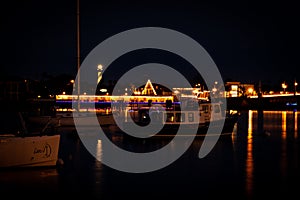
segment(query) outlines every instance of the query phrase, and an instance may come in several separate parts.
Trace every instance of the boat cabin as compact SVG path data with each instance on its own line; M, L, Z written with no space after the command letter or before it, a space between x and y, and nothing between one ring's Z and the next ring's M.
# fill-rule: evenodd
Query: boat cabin
M215 121L219 120L224 119L224 112L223 114L221 103L212 103L206 102L208 103L201 103L199 106L199 110L190 110L190 109L182 111L173 109L167 109L164 107L143 107L136 109L127 108L125 114L125 122L129 122L130 117L134 122L139 123L150 123L150 121L155 123L174 124L196 124L194 123L202 124L206 124L211 121Z

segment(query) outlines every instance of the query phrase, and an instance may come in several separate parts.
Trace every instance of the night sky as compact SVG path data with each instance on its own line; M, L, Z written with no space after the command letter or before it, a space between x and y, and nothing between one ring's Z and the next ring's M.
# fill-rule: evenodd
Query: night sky
M299 66L299 39L300 31L296 29L299 25L300 13L295 3L284 1L280 3L264 3L251 1L247 3L240 1L230 3L226 1L217 2L213 1L184 1L176 3L180 1L109 1L105 2L99 1L80 1L81 61L85 58L92 49L104 40L113 35L129 29L148 26L162 27L177 30L193 38L206 49L218 67L224 80L235 80L243 82L256 82L260 80L265 83L276 83L282 81L292 81L296 79L300 81ZM59 75L63 73L70 74L75 76L77 71L76 58L76 0L60 1L55 0L47 1L17 1L13 0L1 5L0 21L1 59L1 76L13 75L36 79L41 78L43 74ZM119 74L125 72L127 67L152 61L160 62L162 57L166 58L163 52L144 52L140 51L116 62L115 67L111 66L107 72L108 79L117 79ZM179 68L183 66L183 62L170 57L169 62L164 59L165 64Z

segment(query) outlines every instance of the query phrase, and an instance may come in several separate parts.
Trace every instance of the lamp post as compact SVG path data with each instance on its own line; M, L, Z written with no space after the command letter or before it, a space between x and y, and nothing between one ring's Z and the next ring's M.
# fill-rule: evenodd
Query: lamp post
M296 93L296 88L298 84L295 79L294 84L294 95L296 95L297 91Z
M288 86L284 83L286 82L282 83L282 87L284 91L285 94L285 91L287 87Z
M102 76L103 66L100 64L97 66L97 84L99 84L100 80L101 82Z
M73 79L69 81L68 85L71 85L72 86L72 90L71 95L75 90L75 80Z

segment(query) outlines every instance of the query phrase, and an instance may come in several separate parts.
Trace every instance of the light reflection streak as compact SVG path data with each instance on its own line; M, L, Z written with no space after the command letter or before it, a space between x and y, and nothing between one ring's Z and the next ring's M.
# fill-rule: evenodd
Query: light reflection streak
M235 146L235 145L237 138L237 131L238 127L237 122L234 126L231 136L231 138L233 146Z
M253 171L254 167L253 158L253 139L252 135L253 131L253 111L251 110L249 110L248 119L248 127L247 144L247 148L246 167L245 166L246 173L246 191L248 196L252 196L253 184Z
M298 154L299 150L298 149L298 144L297 140L298 136L298 112L296 111L294 111L294 118L293 116L294 122L294 139L295 139L293 144L294 148L294 165L295 169L299 169L299 161L298 157L299 158Z
M97 159L96 163L96 167L99 168L102 166L100 160L101 162L103 154L102 149L102 141L100 140L97 141L96 150L96 159Z
M294 113L294 118L293 116L294 120L294 138L297 139L298 135L298 112L296 111L294 111L293 115Z
M286 140L286 122L287 112L286 111L282 111L282 137L283 141Z
M282 177L286 177L287 158L286 151L287 150L286 147L286 141L287 143L286 139L287 135L286 129L287 130L286 124L287 122L286 118L287 120L287 113L286 111L282 111L282 132L281 137L282 141L281 146L281 165Z

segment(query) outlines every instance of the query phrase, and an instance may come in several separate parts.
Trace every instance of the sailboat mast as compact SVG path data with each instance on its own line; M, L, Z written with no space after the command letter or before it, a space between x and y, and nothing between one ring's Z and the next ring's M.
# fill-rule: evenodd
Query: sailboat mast
M80 7L79 9L80 4L80 0L77 0L77 10L76 14L77 18L77 78L78 82L77 85L78 101L78 111L80 111Z

